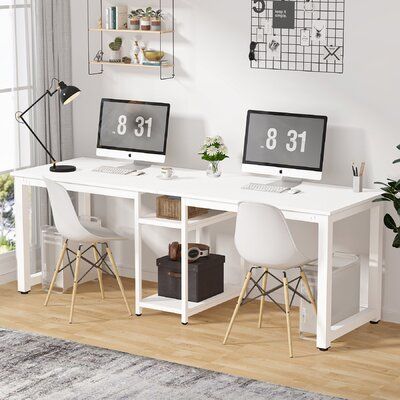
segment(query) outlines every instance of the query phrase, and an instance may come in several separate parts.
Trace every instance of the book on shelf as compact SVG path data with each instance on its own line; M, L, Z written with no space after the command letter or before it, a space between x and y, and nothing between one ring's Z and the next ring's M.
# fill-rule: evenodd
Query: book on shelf
M167 60L157 61L152 61L144 60L142 64L142 65L151 66L160 66L161 64L165 65L163 64L168 64L168 62Z
M122 29L127 29L128 9L126 5L124 6L117 6L116 9L116 28L114 29L124 30Z
M105 29L116 29L120 30L127 29L128 11L127 6L111 6L105 9Z

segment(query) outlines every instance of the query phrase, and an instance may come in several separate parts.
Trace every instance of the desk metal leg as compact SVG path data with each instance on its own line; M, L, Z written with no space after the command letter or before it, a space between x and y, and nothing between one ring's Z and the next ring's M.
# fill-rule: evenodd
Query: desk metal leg
M383 227L382 220L383 214L381 205L377 205L370 210L370 243L369 266L368 295L368 308L374 310L375 317L370 321L373 323L379 322L381 318L382 298L382 284L383 242Z
M185 200L182 197L181 202L181 322L186 325L188 322L188 208Z
M134 224L135 228L135 314L139 317L142 313L142 308L140 307L140 303L142 300L142 239L141 226L139 220L141 213L141 194L138 194L134 202L135 218Z
M317 347L322 350L327 350L331 344L330 334L331 330L332 293L332 268L333 246L333 225L328 216L319 221L318 230L318 299L317 332Z
M15 213L16 235L16 247L17 269L18 291L25 294L31 290L30 255L30 207L31 209L30 187L23 185L20 179L15 179Z

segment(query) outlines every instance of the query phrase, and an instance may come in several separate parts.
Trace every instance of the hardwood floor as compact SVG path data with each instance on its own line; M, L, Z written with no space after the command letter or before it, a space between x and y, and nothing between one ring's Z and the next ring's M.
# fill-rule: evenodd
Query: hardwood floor
M0 286L0 326L72 340L78 342L179 363L322 393L353 399L400 399L400 325L382 322L378 325L366 325L335 342L330 351L323 353L316 350L314 342L302 340L297 336L298 318L297 309L293 313L293 338L294 358L289 360L287 347L285 315L268 303L265 308L263 328L258 330L258 303L251 303L241 308L227 345L223 346L222 341L236 300L226 303L190 318L189 326L182 326L177 315L144 310L142 317L127 317L127 312L116 282L106 277L104 283L106 299L102 302L97 283L91 282L79 286L73 324L67 324L71 294L53 294L47 309L43 305L46 296L39 286L34 287L30 294L22 295L17 292L15 283ZM123 279L129 302L133 304L133 280ZM145 283L144 290L145 295L156 292L155 284Z

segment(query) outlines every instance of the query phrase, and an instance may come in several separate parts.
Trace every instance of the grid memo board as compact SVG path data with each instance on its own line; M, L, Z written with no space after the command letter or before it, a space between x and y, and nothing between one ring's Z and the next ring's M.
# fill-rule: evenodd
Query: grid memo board
M251 41L257 43L254 53L255 60L251 61L251 68L263 69L284 70L329 73L343 73L344 65L344 34L345 0L251 0Z

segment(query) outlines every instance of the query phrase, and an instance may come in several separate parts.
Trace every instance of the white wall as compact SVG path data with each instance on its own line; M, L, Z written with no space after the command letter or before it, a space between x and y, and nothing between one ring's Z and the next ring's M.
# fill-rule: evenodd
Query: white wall
M313 73L255 70L249 68L248 56L250 21L250 1L176 0L177 32L176 36L177 76L175 80L162 82L157 79L157 72L108 67L102 76L89 77L87 73L86 42L86 17L81 0L71 0L73 57L73 81L84 93L74 105L75 156L86 155L93 156L95 152L100 97L109 97L169 102L172 106L170 138L168 146L168 164L187 167L206 168L195 154L205 135L220 133L225 139L232 157L222 165L225 170L239 171L247 108L305 113L325 114L329 116L329 127L324 182L349 185L351 181L350 162L365 160L367 164L366 177L370 186L378 178L399 177L399 169L390 164L397 155L394 147L400 143L398 128L398 111L400 104L399 51L398 16L400 12L400 3L396 0L385 0L384 5L371 0L348 0L346 7L346 41L345 72L342 76ZM384 319L400 322L400 292L396 289L400 282L399 252L391 248L392 233L385 232ZM367 254L368 221L365 215L337 227L335 236L336 248ZM133 210L128 202L107 199L96 202L95 211L117 228L132 233ZM165 254L166 245L172 236L168 230L146 232L145 256L144 261L149 271L154 271L154 257ZM223 239L218 238L218 250L228 255L230 280L239 278L235 252L231 238L233 224L227 224L221 228ZM131 244L118 253L119 262L124 265L132 262L133 253ZM315 244L315 228L296 224L295 231L306 229L311 247ZM136 7L144 3L131 1L124 2ZM115 36L106 34L105 44ZM215 241L217 236L213 233L210 238Z

